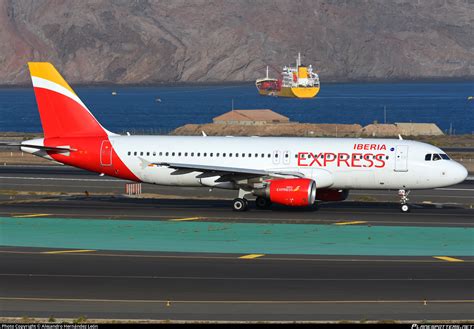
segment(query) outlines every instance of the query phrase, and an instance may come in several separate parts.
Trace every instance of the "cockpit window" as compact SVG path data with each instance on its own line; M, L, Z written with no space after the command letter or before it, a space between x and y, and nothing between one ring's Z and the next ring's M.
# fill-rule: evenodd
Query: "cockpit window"
M438 154L433 154L433 161L437 161L442 159L440 155Z
M446 154L441 154L439 155L443 158L442 159L446 160L450 160L449 156Z
M426 154L425 157L425 161L434 161L443 160L451 160L449 156L446 154Z

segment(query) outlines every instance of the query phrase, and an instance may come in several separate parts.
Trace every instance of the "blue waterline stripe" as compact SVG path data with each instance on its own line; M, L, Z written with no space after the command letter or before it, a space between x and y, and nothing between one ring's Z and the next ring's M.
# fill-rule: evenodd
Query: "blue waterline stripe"
M179 252L238 253L332 255L375 255L398 256L430 256L437 255L460 256L474 256L474 228L444 227L380 226L359 225L355 226L345 226L306 224L265 224L243 223L201 222L178 222L135 220L122 220L47 218L22 218L0 217L0 246L86 249Z

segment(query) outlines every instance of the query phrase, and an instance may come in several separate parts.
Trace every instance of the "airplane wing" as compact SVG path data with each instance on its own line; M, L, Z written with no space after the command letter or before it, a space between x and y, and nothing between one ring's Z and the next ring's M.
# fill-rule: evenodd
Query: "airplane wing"
M173 163L168 163L163 162L159 163L151 163L147 166L151 167L156 166L166 167L179 170L194 171L200 171L206 174L213 173L217 175L237 175L262 176L281 177L285 178L292 177L306 177L301 173L296 171L274 170L265 170L257 169L241 168L231 167L217 166L201 165L195 164Z

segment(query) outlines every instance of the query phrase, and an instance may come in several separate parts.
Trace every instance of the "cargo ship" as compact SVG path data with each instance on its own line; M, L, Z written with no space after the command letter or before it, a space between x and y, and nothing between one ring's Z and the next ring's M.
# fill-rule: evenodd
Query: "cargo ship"
M296 66L285 66L279 79L269 77L268 65L266 71L266 77L261 79L256 79L256 86L260 95L285 97L300 98L312 98L316 96L320 89L320 83L318 74L313 71L312 65L302 65L300 53L298 55L296 62Z

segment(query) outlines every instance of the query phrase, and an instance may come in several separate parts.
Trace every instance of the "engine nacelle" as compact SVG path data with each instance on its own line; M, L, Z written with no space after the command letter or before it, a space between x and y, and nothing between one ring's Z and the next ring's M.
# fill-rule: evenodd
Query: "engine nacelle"
M349 194L349 190L345 190L327 189L318 189L316 194L316 198L317 200L326 201L341 201L345 200L348 196Z
M253 191L255 195L264 197L270 199L271 202L288 206L308 206L314 204L316 197L316 184L314 180L305 178L294 178L290 179L279 179L269 180L268 185L264 188Z

